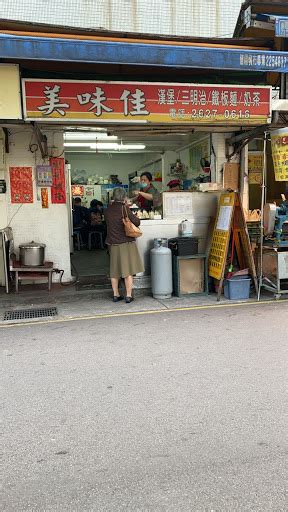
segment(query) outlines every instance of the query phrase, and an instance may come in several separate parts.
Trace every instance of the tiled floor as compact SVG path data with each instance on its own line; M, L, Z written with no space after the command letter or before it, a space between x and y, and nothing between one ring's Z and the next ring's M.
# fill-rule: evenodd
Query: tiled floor
M82 250L74 252L71 256L71 261L73 266L72 269L74 275L77 273L79 277L84 276L107 275L109 268L109 257L106 250L97 249L93 249L90 251L86 249L82 249Z

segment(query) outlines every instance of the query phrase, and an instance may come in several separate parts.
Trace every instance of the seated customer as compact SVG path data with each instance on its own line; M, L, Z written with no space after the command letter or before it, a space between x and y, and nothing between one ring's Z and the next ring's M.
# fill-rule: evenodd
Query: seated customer
M78 231L80 232L82 239L84 245L87 245L88 241L88 209L83 206L82 206L80 197L76 197L73 202L73 208L72 212L73 222L73 230Z
M93 199L90 203L89 213L93 211L99 212L102 216L103 214L103 203L100 201L96 199Z
M106 223L102 220L103 212L103 203L97 200L92 200L90 204L90 207L88 211L89 217L88 216L89 222L89 232L98 232L103 234L103 243L106 238L107 235L106 230Z
M81 199L80 197L76 197L73 202L73 211L72 209L73 217L73 228L75 229L80 228L87 224L88 218L88 209L81 204Z

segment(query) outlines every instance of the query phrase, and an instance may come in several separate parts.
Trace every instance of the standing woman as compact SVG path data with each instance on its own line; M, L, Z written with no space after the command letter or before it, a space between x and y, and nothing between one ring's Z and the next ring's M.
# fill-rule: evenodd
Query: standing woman
M161 194L157 190L152 183L152 176L150 172L143 172L140 177L140 191L133 192L136 197L132 199L135 200L141 209L145 209L146 211L150 211L153 207L157 207L161 206Z
M109 247L110 259L110 275L113 292L113 302L117 302L124 299L119 292L119 279L124 277L126 291L125 302L129 303L134 300L132 296L133 282L133 275L144 271L144 267L140 258L137 246L134 238L126 236L123 221L123 215L124 207L131 222L138 227L140 224L140 219L133 214L127 205L127 195L125 189L118 187L113 190L112 202L104 212L107 228L107 237L106 242Z

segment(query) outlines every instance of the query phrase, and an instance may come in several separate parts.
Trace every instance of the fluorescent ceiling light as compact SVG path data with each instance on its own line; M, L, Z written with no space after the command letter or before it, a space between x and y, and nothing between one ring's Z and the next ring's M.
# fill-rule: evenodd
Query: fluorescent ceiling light
M129 122L128 123L126 119L97 119L97 123L100 124L104 123L107 124L128 124L146 124L149 122L146 120L129 120Z
M64 140L67 141L88 140L92 141L99 140L105 140L109 141L116 140L119 138L116 136L110 136L106 133L102 132L67 132L65 133L64 134Z
M141 150L146 148L147 147L143 144L121 144L106 142L95 143L83 142L65 142L64 145L66 147L71 147L88 148L96 150L98 149L101 150L108 150L106 151L112 150L116 151L135 150Z

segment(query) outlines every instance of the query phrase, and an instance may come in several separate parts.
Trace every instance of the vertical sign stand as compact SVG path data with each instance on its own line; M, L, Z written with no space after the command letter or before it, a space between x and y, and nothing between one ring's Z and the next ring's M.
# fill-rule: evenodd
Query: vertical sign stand
M240 269L248 268L253 279L256 292L258 294L258 285L255 267L247 228L240 196L236 191L229 193L225 193L221 195L217 214L216 222L213 233L209 257L209 275L219 281L217 297L218 302L221 296L227 263L230 239L232 233Z

